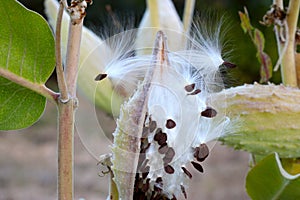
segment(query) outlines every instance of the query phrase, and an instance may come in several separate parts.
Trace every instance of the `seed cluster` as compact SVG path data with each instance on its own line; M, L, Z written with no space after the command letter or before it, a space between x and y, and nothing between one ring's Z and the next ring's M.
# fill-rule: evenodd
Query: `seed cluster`
M151 145L158 145L157 150L159 154L163 156L162 158L163 166L165 173L170 175L175 173L175 169L172 165L172 161L173 161L176 153L173 147L168 146L168 134L164 132L162 128L157 127L157 122L151 119L151 117L147 115L144 123L143 130L140 147L140 153L137 172L136 177L134 195L134 199L143 199L156 200L154 199L176 200L177 198L175 194L169 194L164 193L163 185L164 187L163 177L158 176L155 180L148 176L151 169L150 167L149 160L146 155L148 150ZM193 167L198 171L202 173L204 172L202 165L200 163L204 161L209 155L209 150L208 146L204 142L198 146L192 149L194 159L190 162ZM216 116L216 111L209 107L201 113L201 116L210 118ZM166 129L172 129L176 127L176 122L172 119L167 119L165 125ZM192 173L183 165L180 173L184 173L189 179L192 179ZM187 199L187 193L185 188L183 184L180 184L180 188L181 192L185 199ZM149 138L152 134L153 138L152 142L150 142Z

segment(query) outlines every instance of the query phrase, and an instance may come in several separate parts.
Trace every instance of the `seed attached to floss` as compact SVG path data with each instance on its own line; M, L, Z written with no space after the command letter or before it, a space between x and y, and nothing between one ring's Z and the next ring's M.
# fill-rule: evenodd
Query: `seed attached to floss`
M173 167L169 165L168 165L164 167L165 172L169 174L173 174L175 171Z
M157 125L156 121L150 121L149 125L149 129L150 133L154 131L156 129Z
M202 91L199 89L197 89L193 92L188 94L189 95L196 95L200 93Z
M169 147L165 155L166 157L174 159L172 158L175 156L175 152L173 148L171 147Z
M158 152L161 154L166 154L166 152L167 152L169 147L168 147L167 143L162 144L158 149Z
M193 91L195 87L195 83L189 85L187 85L183 88L188 92L192 92Z
M191 163L195 169L202 173L204 172L203 168L200 164L193 161Z
M174 193L171 200L177 200L176 195L175 197Z
M166 128L171 129L173 129L176 125L175 121L171 120L173 119L168 119L166 123Z
M181 168L186 175L191 179L192 178L192 174L184 167L181 167Z
M203 111L201 112L201 116L209 118L212 118L216 116L217 115L217 111L210 107L208 107Z
M184 186L183 185L179 185L181 186L181 190L185 198L186 200L187 198L187 194Z
M167 139L167 134L162 132L161 128L160 130L159 128L156 132L156 134L154 136L154 141L157 141L158 144L161 145L165 143L166 143Z
M107 74L100 74L96 76L95 81L100 81L107 77Z
M196 159L200 162L202 162L207 158L209 154L209 150L208 146L204 143L202 143L198 148L197 155Z
M158 192L161 192L162 190L163 185L162 178L160 177L158 177L155 182L154 186L154 190Z

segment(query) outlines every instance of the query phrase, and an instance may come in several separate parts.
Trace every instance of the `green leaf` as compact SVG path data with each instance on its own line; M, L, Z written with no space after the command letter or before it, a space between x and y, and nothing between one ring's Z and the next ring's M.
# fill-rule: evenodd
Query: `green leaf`
M260 75L261 79L260 82L262 83L266 83L272 76L272 67L273 69L271 58L270 59L269 55L262 51L258 51L256 56L257 56L259 61L261 64L260 71Z
M245 6L244 11L245 13L239 11L239 13L238 11L241 23L241 26L244 32L245 33L249 32L250 33L253 29L252 24L251 26L250 19L246 8Z
M12 0L1 1L0 13L1 17L0 24L0 75L2 76L0 80L0 105L1 109L0 114L0 130L7 130L24 128L30 126L40 117L44 110L46 98L40 95L43 92L39 92L39 88L41 88L54 70L55 64L54 39L51 31L46 21L41 16L34 12L27 9L16 1ZM12 82L17 82L22 85L28 87L27 89ZM35 91L40 94L31 91L32 87L35 87Z
M270 155L265 158L260 162L253 168L251 170L248 174L246 180L246 189L250 197L254 200L285 200L300 199L300 174L294 175L294 176L287 173L283 168L280 161L278 154L275 153Z
M30 126L32 124L40 117L44 110L46 101L44 97L30 90L20 86L0 76L0 108L1 106L0 113L0 130L9 130L18 129Z
M259 51L263 51L264 50L265 40L263 33L259 30L255 28L254 31L254 39L253 43L254 42L256 46Z

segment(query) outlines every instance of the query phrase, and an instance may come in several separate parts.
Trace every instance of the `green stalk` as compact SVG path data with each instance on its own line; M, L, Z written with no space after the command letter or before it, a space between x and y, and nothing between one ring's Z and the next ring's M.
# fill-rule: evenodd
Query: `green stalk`
M285 48L284 46L286 45L286 50L283 52L284 54L282 58L281 67L281 72L282 80L284 85L293 87L297 87L297 83L295 55L295 35L297 26L297 22L299 13L300 0L290 0L286 18L287 28L288 29L286 32L287 44L284 44L280 41L277 41L278 47L279 52L280 52ZM283 4L282 0L277 0L273 2L280 7L282 10L283 8ZM278 28L276 30L278 36L280 34Z
M191 30L190 29L192 22L193 16L195 5L195 0L186 0L185 3L184 11L183 16L183 24L185 33L187 33Z
M156 28L160 27L160 20L158 16L159 16L158 1L159 0L147 0L147 6L149 11L151 22L151 24L152 28Z

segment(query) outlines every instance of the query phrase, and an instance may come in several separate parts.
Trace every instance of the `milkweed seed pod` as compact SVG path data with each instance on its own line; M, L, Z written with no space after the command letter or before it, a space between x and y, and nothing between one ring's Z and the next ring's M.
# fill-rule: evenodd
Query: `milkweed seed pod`
M188 180L192 178L192 174L185 166L190 165L200 172L204 172L201 164L209 154L209 148L207 143L218 138L226 133L225 128L230 125L230 120L224 113L220 112L208 102L211 94L220 90L222 83L218 76L219 67L210 68L205 65L195 65L189 60L202 60L196 56L206 49L196 49L179 52L169 52L167 48L166 35L160 30L157 35L152 57L144 81L140 83L137 90L133 95L122 107L114 137L112 168L115 176L115 181L119 189L120 197L127 197L123 199L137 198L152 199L178 199L181 193L186 199L187 195ZM214 63L222 64L223 62L214 62L215 57L208 54L205 59L212 59L209 67ZM137 60L148 58L144 54L131 59Z

